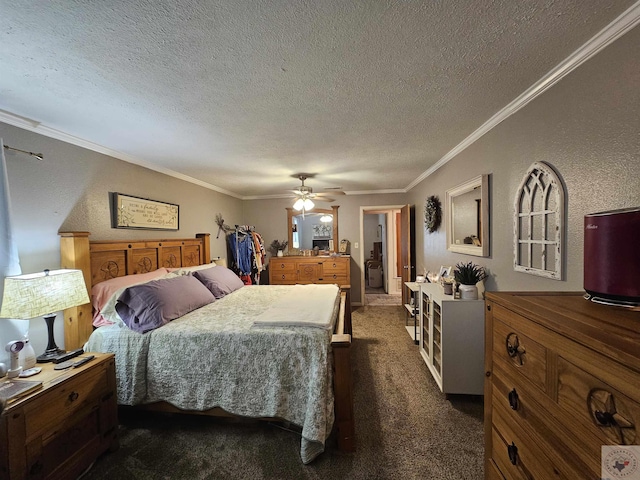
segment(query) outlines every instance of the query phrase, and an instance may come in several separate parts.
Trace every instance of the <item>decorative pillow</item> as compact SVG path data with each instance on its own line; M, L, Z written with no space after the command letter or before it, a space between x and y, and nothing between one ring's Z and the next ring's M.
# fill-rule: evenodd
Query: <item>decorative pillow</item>
M194 272L193 276L199 280L217 299L221 298L228 294L233 292L244 286L243 281L232 271L226 267L218 266L213 269L202 270Z
M214 295L192 276L187 275L169 279L153 281L127 288L118 299L115 308L125 324L131 329L140 333L145 333L161 326L194 310L215 301Z
M91 288L91 301L93 308L93 325L96 327L114 323L104 318L101 312L111 297L117 290L141 283L157 279L162 277L168 273L167 269L163 267L154 271L145 273L113 278L99 283Z
M115 291L104 306L100 312L103 321L102 325L106 325L117 324L122 327L126 327L116 309L117 300L124 291L131 286L143 284L148 282L139 282L134 284L122 287ZM163 276L154 280L148 280L151 281L164 281L164 280L178 277L177 273L168 273ZM94 322L94 326L101 326Z
M218 266L214 263L207 264L199 265L187 267L169 268L167 270L174 273L181 275L187 275L190 273L215 267Z

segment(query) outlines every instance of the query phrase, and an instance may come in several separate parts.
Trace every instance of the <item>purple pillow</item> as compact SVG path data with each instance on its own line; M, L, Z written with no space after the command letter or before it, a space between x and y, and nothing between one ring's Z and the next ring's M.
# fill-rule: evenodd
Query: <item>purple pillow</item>
M149 282L127 288L119 297L115 308L126 325L133 330L140 333L144 333L157 328L196 309L215 301L213 294L192 276L179 276L179 277Z
M232 271L226 267L218 266L214 268L193 272L192 275L196 278L214 295L216 299L219 299L230 293L239 289L244 286L243 281Z

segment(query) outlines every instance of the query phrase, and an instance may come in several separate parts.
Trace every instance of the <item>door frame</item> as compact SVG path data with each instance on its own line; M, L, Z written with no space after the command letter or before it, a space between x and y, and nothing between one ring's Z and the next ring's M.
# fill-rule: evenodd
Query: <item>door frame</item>
M360 279L362 305L366 305L365 285L364 230L364 214L386 214L387 218L387 236L389 236L390 229L389 224L391 223L395 224L395 218L391 219L394 210L399 210L406 206L406 204L395 204L393 205L367 206L360 206L359 225L360 234L359 237L360 246L359 251ZM387 253L385 256L383 271L386 272L385 277L385 282L389 282L389 267L390 257L396 259L399 253L397 251L394 231L394 238L393 242L387 241ZM394 252L393 256L388 253L391 248ZM395 278L395 268L393 268L394 273L393 277ZM386 291L390 291L389 286Z

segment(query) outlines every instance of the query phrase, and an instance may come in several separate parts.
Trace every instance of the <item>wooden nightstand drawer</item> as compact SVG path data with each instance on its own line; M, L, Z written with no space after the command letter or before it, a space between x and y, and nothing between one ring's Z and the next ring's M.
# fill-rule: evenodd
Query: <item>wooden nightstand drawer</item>
M33 436L40 435L46 431L53 431L57 425L61 424L71 417L79 410L91 403L108 391L109 386L106 371L101 369L93 369L90 374L76 376L53 387L47 393L47 401L29 405L25 407L26 423L26 436L28 442Z

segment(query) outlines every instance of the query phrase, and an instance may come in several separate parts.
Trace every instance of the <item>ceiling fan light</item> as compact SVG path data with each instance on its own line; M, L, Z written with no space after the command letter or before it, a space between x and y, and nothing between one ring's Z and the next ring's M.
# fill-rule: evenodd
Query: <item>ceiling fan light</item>
M313 209L315 205L314 202L308 198L304 200L303 205L304 209L308 211L309 210Z
M294 204L293 203L293 208L298 211L302 210L302 209L304 205L304 201L302 198L298 198Z
M332 215L323 215L320 219L320 221L324 223L328 223L332 221Z

